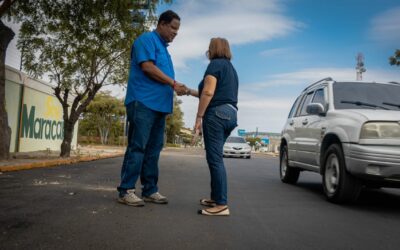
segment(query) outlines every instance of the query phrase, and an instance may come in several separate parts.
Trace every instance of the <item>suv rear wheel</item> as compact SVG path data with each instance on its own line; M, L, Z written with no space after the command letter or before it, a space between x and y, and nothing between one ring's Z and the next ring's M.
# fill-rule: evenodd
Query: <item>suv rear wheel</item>
M343 156L342 148L337 144L332 144L328 149L325 155L324 163L323 184L324 191L326 196L328 200L334 203L339 203L352 202L357 199L361 189L361 184L359 180L358 180L347 172L345 165L344 154Z
M280 178L282 182L287 183L293 184L297 182L298 178L299 178L300 170L289 166L288 161L288 150L286 145L284 145L281 152L280 161Z

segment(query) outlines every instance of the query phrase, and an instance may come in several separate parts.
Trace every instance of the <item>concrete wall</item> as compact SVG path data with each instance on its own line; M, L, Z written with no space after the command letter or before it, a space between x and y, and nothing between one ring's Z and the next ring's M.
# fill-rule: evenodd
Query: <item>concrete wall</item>
M10 71L6 69L6 83L5 88L6 98L6 108L8 116L8 123L12 130L10 146L10 152L16 152L17 149L18 133L17 134L18 129L20 114L21 98L21 94L22 86L20 83L20 77L16 72Z
M12 129L10 152L26 152L51 149L53 151L59 151L64 134L63 127L63 114L62 107L58 100L53 94L53 90L49 84L39 80L31 78L15 69L7 66L6 69L6 107L8 115L9 125ZM71 145L72 149L76 148L77 144L78 123L75 124L74 135Z

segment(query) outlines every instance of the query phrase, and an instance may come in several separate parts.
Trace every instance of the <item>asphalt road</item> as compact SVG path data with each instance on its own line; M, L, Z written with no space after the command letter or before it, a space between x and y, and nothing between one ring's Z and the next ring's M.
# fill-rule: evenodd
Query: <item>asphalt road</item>
M341 206L328 203L323 196L320 176L312 173L302 173L298 185L290 185L281 183L278 176L278 158L258 155L248 159L225 159L228 175L229 202L231 217L209 217L197 215L197 211L200 207L198 200L209 195L209 175L203 151L166 150L162 154L160 161L160 192L168 197L171 202L167 205L146 204L142 209L116 203L116 187L119 183L119 175L122 158L109 159L51 168L4 173L0 174L0 249L325 249L400 249L400 190L392 189L364 190L358 202L352 205Z

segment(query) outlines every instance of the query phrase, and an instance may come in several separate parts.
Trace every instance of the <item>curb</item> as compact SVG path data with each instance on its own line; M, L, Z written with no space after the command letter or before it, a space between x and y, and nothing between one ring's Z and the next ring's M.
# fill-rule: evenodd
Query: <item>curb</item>
M93 161L102 159L119 157L124 155L124 153L118 153L114 154L110 154L95 156L88 156L80 157L65 159L50 160L41 162L25 163L20 164L16 165L12 165L0 166L0 172L4 172L15 171L25 170L37 168L41 168L57 166L62 165L67 165L75 163Z

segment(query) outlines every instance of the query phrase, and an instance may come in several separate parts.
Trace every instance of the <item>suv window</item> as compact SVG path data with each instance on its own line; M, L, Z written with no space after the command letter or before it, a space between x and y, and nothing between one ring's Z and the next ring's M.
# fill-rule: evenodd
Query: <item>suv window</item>
M314 97L313 98L312 103L319 103L323 105L325 105L324 90L325 89L318 89L315 93Z
M299 116L303 116L307 115L306 108L309 103L310 105L314 92L309 92L311 93L307 93L306 97L305 97L301 107L301 111L299 115Z
M301 97L301 96L297 98L292 107L289 113L288 118L294 117L293 116L294 114L297 109L298 105L299 101L300 103Z
M400 93L400 86L392 84L364 83L362 82L337 82L333 84L334 104L336 109L374 109L378 108L381 109L400 110L400 103L399 99Z

